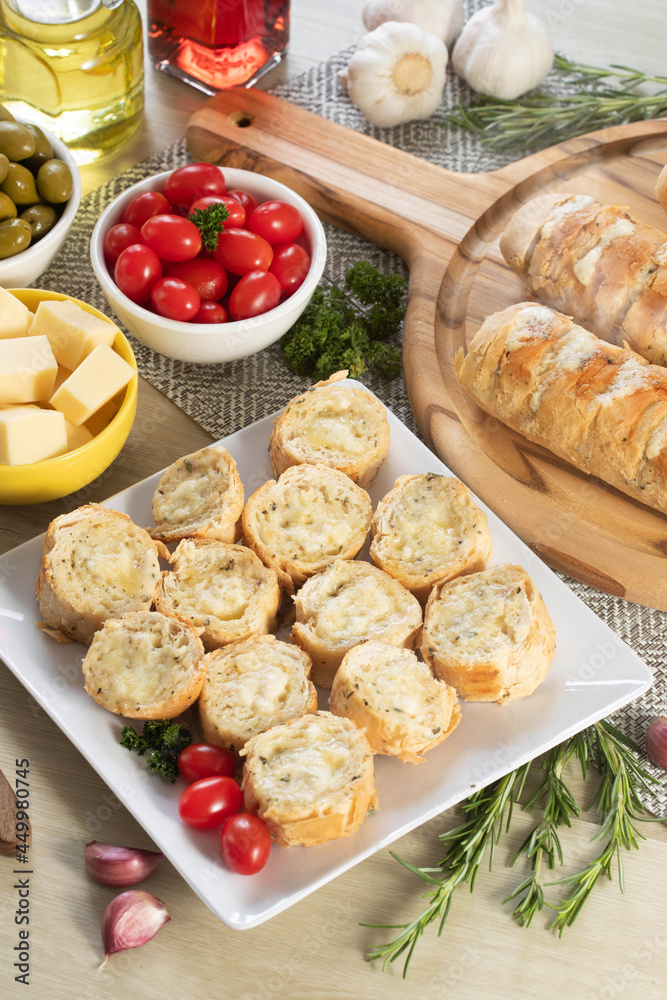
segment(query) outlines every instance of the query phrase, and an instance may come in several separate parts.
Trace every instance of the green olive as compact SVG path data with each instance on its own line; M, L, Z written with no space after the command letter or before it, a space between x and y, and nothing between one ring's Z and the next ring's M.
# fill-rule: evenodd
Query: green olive
M20 218L28 222L31 228L33 242L48 234L58 220L58 215L54 209L49 205L44 205L36 204L21 213Z
M15 120L13 115L7 108L0 104L0 121L13 121Z
M24 125L13 121L0 121L0 152L4 153L10 161L20 161L33 155L35 151L35 140L33 136Z
M46 201L53 204L59 204L67 201L72 193L72 176L69 167L62 160L50 159L40 167L37 176L37 188L41 197Z
M7 175L9 164L9 160L5 155L0 153L0 183L2 183Z
M0 186L0 190L10 197L16 205L26 207L36 203L39 199L34 177L28 169L20 164L11 162L9 166L7 176Z
M34 139L35 143L35 150L33 155L22 161L22 165L26 166L35 175L43 163L53 158L54 154L51 144L43 132L38 126L26 123L25 127L30 132Z
M0 223L0 259L4 259L12 256L24 250L29 246L31 239L31 228L28 222L24 220L16 218L5 221Z
M6 219L15 218L17 215L17 210L16 206L9 196L0 191L0 222Z

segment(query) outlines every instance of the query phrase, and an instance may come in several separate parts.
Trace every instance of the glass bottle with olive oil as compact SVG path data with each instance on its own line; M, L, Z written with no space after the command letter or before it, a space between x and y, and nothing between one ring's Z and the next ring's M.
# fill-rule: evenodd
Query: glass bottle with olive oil
M111 152L128 139L138 127L143 110L143 64L141 19L134 0L0 0L0 101L18 117L28 119L58 135L69 147L79 164L92 162Z

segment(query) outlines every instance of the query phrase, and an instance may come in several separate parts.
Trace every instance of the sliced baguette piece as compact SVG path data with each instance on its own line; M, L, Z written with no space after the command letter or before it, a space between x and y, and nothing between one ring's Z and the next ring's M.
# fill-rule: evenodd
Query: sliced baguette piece
M44 620L49 627L60 631L69 638L88 645L106 620L131 612L150 609L160 577L159 556L168 554L163 546L153 540L145 530L134 524L126 514L95 504L88 504L54 519L47 529L40 572L36 588L36 596Z
M531 578L521 566L503 564L434 587L426 606L421 651L425 661L440 679L453 686L462 698L474 701L494 701L500 704L530 695L546 676L555 652L556 634L546 607Z
M321 687L330 688L335 674L346 652L367 639L380 638L386 643L411 649L418 643L422 619L422 610L418 600L394 578L371 564L359 561L339 559L307 581L295 596L296 618L291 635L292 640L306 652L313 661L312 680Z
M309 679L311 664L309 657L294 645L277 640L273 635L260 635L232 643L205 656L206 674L198 705L201 734L205 741L239 752L250 738L272 727L317 711L317 692Z
M435 678L427 665L418 659L412 650L396 647L383 641L369 640L347 652L335 676L329 701L330 711L335 715L350 719L363 730L374 753L395 756L405 762L418 764L424 761L424 753L444 740L459 723L461 715L454 688Z
M349 835L357 830L369 812L377 807L374 779L373 754L364 733L349 720L338 718L327 712L319 712L314 715L306 715L251 738L240 753L246 758L241 786L247 811L257 814L268 826L272 839L283 846L303 845L311 846Z
M155 527L148 530L153 537L166 542L177 541L187 537L210 538L226 542L236 542L240 537L240 519L244 504L244 492L234 459L223 446L203 448L179 459L163 472L154 495L152 508Z
M477 505L470 491L458 479L433 473L400 476L395 482L394 487L378 504L372 521L370 555L375 564L396 579L424 604L432 588L436 582L483 569L491 555L492 543L486 517Z
M98 704L119 715L140 719L172 719L196 703L204 680L205 666L203 645L194 628L157 612L143 611L128 614L118 619L109 619L95 635L82 664L85 688Z
M231 642L271 631L280 602L281 593L276 574L246 547L209 539L183 539L168 560L174 569L163 573L155 594L156 609L194 627L200 632L206 650L212 650Z
M322 464L292 466L281 475L278 481L270 480L254 493L246 503L242 519L244 541L266 565L274 568L283 587L289 595L308 578L323 569L336 558L351 559L360 551L370 527L372 508L369 496L343 473Z
M275 477L279 477L288 467L301 464L324 464L343 472L364 489L368 488L388 454L390 434L384 406L367 391L359 388L337 384L348 372L340 372L292 399L276 421L270 441L270 455Z

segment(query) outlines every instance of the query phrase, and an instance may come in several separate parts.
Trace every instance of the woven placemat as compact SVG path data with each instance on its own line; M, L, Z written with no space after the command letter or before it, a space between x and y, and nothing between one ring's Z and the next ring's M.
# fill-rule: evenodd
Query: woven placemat
M223 365L193 365L162 357L130 337L141 374L215 437L222 437L268 415L305 387L305 381L286 369L277 344L249 358ZM273 89L276 95L311 111L449 169L466 172L497 169L516 157L487 153L474 135L442 124L442 112L470 100L471 92L455 74L449 72L441 112L429 120L384 130L370 125L346 97L337 77L352 53L350 48L306 73ZM615 714L611 720L641 747L651 718L667 712L667 669L664 663L667 614L640 607L565 578L576 594L645 660L654 673L655 683L647 695ZM96 220L111 200L132 184L156 172L173 169L189 160L184 139L103 185L83 199L68 240L50 269L39 279L40 287L58 290L84 300L108 313L108 307L89 264L89 240ZM333 227L325 226L329 249L324 282L342 282L347 265L364 258L387 272L407 273L402 262L391 253ZM372 373L364 381L413 432L418 433L401 376L392 382ZM667 777L642 756L642 762L658 781L657 794L642 794L644 805L656 815L667 816ZM551 93L564 94L573 86L566 77L547 85ZM480 0L468 0L468 14L482 5Z

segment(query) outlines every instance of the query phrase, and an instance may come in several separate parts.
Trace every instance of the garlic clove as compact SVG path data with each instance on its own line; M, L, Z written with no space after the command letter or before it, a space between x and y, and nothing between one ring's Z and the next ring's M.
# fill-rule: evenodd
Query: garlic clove
M84 850L84 858L87 870L93 879L105 886L116 888L133 886L147 877L156 869L163 857L160 852L120 847L95 841L87 843Z
M497 0L494 4L479 11L470 18L457 40L452 53L453 68L476 92L503 100L513 100L542 83L552 67L554 52L545 27L537 17L524 11L523 0Z
M363 23L368 31L372 31L387 21L414 23L428 33L440 38L449 48L463 26L465 19L462 0L368 0L362 12Z
M165 904L149 893L142 890L131 889L115 897L106 908L102 921L102 935L105 951L105 966L112 954L143 945L152 939L170 918L166 910Z
M667 771L667 716L662 716L653 720L647 732L646 739L646 751L653 764L662 769Z

